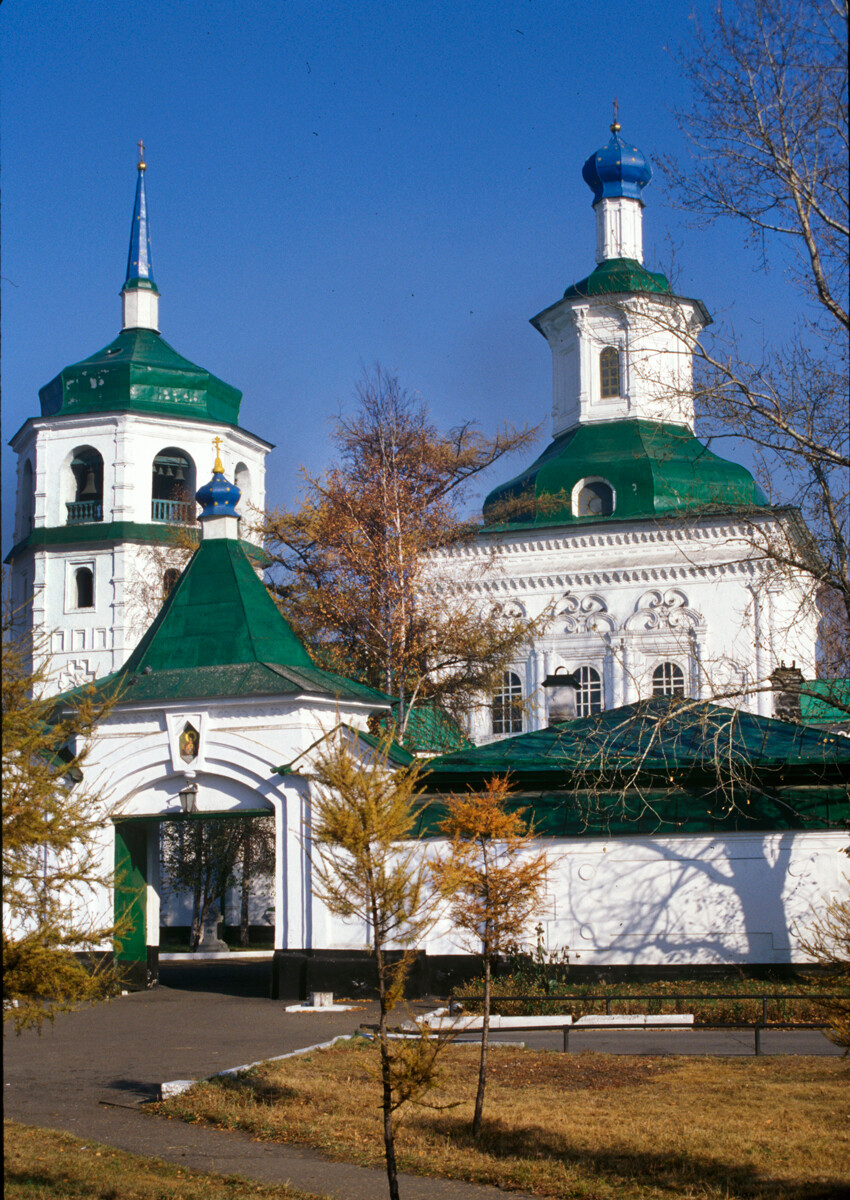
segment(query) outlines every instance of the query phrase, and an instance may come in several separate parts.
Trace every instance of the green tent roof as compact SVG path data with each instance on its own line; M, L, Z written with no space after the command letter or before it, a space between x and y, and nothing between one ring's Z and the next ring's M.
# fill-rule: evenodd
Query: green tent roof
M492 491L484 502L484 520L494 528L528 527L585 523L601 523L704 510L725 510L767 506L766 498L745 467L723 460L704 446L687 427L634 419L578 425L555 439L531 466L513 479ZM615 503L612 515L589 517L572 515L572 490L585 477L601 477L615 489Z
M66 367L39 392L42 416L111 411L133 411L196 418L237 425L242 392L179 355L156 331L137 328L122 331L114 341L90 358Z
M370 702L383 708L389 701L381 692L318 668L273 602L254 569L248 552L241 540L204 539L170 593L154 621L122 669L98 683L97 688L117 688L120 702L131 702L229 696L294 694L303 692Z

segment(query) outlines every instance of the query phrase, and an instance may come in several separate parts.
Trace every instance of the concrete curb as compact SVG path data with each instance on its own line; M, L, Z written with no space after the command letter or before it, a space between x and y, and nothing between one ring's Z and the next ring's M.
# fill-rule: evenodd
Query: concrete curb
M358 1033L340 1035L327 1042L316 1044L270 1058L265 1058L254 1062L223 1070L210 1076L199 1079L166 1081L160 1084L160 1099L165 1100L184 1093L197 1083L211 1080L217 1078L235 1076L267 1062L281 1061L290 1058L303 1055L315 1051L331 1048L339 1042L351 1040L352 1037L363 1037Z

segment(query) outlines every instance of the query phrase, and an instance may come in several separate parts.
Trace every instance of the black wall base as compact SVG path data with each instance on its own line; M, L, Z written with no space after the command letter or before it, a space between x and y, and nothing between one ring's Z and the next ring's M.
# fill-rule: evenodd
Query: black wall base
M273 999L305 1002L312 992L332 992L338 997L354 998L372 994L378 989L374 956L365 951L321 950L276 950L273 959L271 993ZM688 964L674 965L618 964L570 966L557 987L568 993L571 984L651 983L661 981L697 982L750 979L761 981L792 979L799 974L799 968L792 964ZM429 996L447 997L453 992L462 992L465 984L482 974L481 959L470 955L429 955L418 951L407 981L406 998ZM498 970L494 979L494 993L498 994Z

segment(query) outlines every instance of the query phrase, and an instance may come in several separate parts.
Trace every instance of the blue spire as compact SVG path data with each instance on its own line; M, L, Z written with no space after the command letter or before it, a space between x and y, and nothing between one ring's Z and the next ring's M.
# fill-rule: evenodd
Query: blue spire
M139 142L140 156L127 266L124 288L133 287L147 288L157 291L153 276L147 210L145 183L146 164L143 158L143 143Z

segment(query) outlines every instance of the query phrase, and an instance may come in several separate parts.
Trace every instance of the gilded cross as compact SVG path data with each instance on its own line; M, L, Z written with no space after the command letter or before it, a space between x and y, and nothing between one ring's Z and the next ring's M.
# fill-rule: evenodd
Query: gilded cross
M612 132L615 133L619 131L621 127L618 120L618 109L619 107L617 98L615 96L613 103L613 122L610 127Z
M216 456L213 468L213 473L223 473L224 470L220 455L221 445L221 438L217 436L212 440L216 451Z

